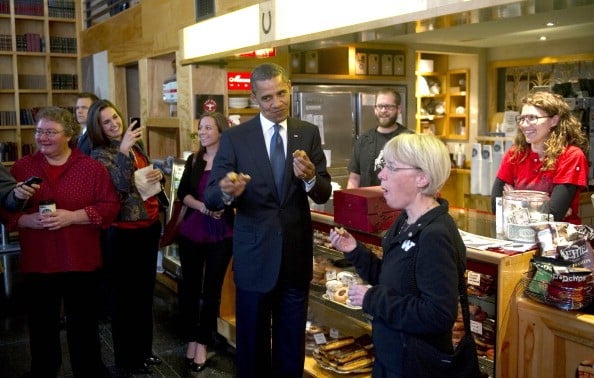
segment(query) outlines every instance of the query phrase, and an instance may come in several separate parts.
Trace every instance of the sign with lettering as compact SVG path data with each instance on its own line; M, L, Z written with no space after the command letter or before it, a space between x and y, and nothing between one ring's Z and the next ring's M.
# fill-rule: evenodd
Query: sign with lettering
M227 72L227 86L228 90L244 90L249 91L251 90L250 79L250 72Z

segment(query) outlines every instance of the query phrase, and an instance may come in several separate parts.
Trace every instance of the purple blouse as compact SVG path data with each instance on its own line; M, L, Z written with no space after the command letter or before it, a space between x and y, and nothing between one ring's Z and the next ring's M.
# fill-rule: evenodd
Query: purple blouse
M187 212L185 217L180 226L180 235L181 235L197 243L210 243L222 241L223 239L232 237L233 231L233 218L224 214L219 220L193 209L188 209L189 215ZM197 186L197 191L194 197L200 201L204 201L204 192L208 183L211 171L204 171Z

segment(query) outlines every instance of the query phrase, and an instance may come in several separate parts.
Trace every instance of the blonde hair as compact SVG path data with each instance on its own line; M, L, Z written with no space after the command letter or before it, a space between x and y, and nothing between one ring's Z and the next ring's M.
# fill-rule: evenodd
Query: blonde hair
M415 134L399 134L385 144L382 157L386 160L392 160L418 168L428 176L429 184L420 193L429 196L435 196L445 183L449 176L451 171L451 162L449 156L449 152L445 144L439 139L433 135Z

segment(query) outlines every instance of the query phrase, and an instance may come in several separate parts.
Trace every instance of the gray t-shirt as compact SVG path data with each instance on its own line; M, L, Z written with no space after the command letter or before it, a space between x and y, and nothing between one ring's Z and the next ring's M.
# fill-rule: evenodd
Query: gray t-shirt
M402 133L412 133L412 131L399 124L395 131L386 134L380 133L375 129L370 130L360 136L355 145L348 168L349 171L360 175L360 187L376 186L381 184L377 176L381 170L381 153L385 144L392 138Z

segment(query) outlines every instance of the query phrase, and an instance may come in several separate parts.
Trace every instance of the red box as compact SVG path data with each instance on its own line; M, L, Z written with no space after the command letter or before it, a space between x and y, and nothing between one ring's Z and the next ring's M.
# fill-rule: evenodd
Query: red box
M369 187L349 189L334 191L334 221L339 224L351 228L367 232L377 232L387 230L395 220L400 212L391 208L387 205L380 186Z

